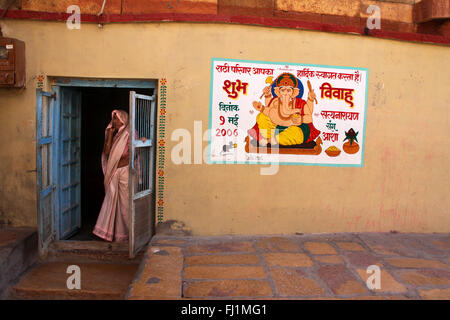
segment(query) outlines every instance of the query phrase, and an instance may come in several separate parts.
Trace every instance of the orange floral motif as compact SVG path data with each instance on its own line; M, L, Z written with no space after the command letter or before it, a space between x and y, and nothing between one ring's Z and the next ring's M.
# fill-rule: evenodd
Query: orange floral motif
M160 140L159 143L160 146L164 146L165 145L165 141L164 140Z
M166 85L167 81L164 77L162 80L161 78L161 85Z
M165 115L166 114L166 110L165 109L161 109L160 112L161 115Z
M159 170L158 173L159 176L163 176L164 175L164 171L163 170Z
M161 198L158 202L159 207L160 206L163 206L164 202Z

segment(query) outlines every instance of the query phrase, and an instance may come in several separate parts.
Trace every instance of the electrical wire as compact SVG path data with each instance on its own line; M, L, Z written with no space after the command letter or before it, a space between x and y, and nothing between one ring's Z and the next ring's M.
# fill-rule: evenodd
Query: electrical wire
M106 2L106 0L104 0L103 3L101 10L97 15L99 16L103 14Z

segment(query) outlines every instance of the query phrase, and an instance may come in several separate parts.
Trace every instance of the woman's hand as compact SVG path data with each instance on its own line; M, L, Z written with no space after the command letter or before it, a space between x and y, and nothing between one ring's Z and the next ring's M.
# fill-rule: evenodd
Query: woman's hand
M316 104L317 103L316 96L313 90L311 90L310 92L309 90L308 96L308 100L312 101L316 100Z
M118 130L116 128L112 127L107 129L107 136L105 140L104 148L104 152L106 156L110 156L109 155L111 149L113 137L114 133Z

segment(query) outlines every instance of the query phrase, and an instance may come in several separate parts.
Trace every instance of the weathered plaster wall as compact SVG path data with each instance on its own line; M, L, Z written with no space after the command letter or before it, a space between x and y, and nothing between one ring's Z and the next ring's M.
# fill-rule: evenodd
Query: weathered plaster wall
M343 34L233 25L173 23L110 24L99 30L96 25L83 24L81 30L68 30L63 23L20 21L2 21L4 35L25 40L27 45L27 88L21 91L0 89L0 212L2 220L9 220L15 225L36 225L35 184L35 165L35 88L37 75L118 78L167 78L167 158L165 172L164 220L180 220L196 235L364 231L450 232L448 162L450 151L447 137L450 77L450 49L446 46L418 44ZM175 165L170 160L170 153L177 141L170 141L170 133L177 128L187 128L193 135L194 121L202 121L203 131L208 127L211 57L365 67L370 69L364 168L347 168L300 166L281 166L277 175L261 177L259 165Z

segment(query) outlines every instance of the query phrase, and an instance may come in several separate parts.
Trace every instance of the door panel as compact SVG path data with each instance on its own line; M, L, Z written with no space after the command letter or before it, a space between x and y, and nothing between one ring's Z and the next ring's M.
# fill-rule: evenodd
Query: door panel
M81 93L75 89L71 88L61 88L60 108L61 130L60 142L61 148L59 167L59 182L60 205L59 236L60 239L66 239L69 237L81 227L81 129Z
M148 242L154 232L154 192L153 188L154 178L154 164L155 152L154 148L155 126L156 96L148 96L136 94L133 90L130 94L130 177L129 185L130 189L130 257L134 257Z
M54 154L55 146L54 132L53 128L55 112L55 97L53 93L41 91L43 90L38 88L36 94L37 104L36 109L37 113L36 126L36 140L37 178L38 221L39 243L40 255L45 255L47 251L48 246L55 237L55 219L56 207L55 203L56 179L56 172L55 167L56 163Z

